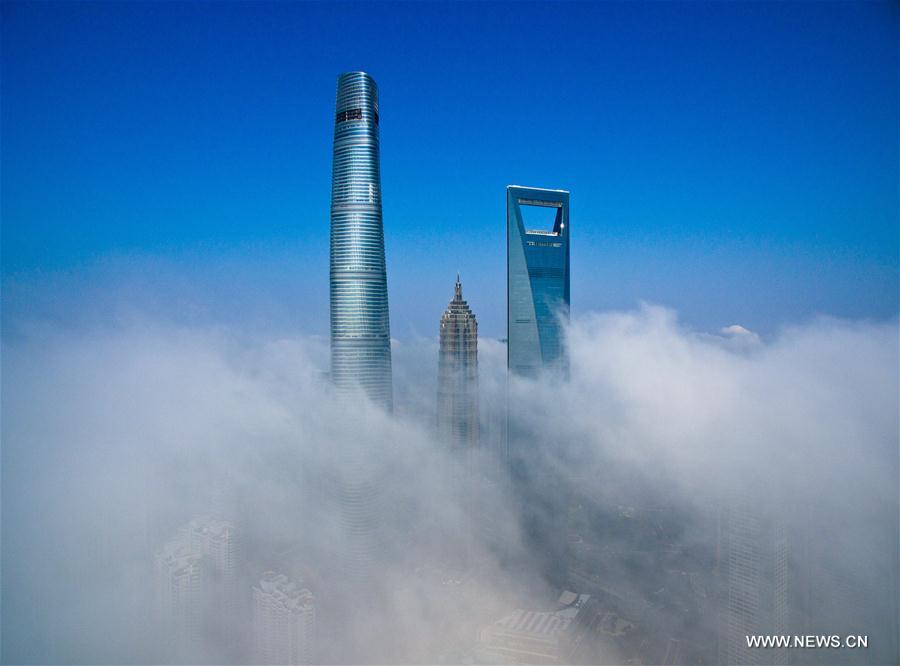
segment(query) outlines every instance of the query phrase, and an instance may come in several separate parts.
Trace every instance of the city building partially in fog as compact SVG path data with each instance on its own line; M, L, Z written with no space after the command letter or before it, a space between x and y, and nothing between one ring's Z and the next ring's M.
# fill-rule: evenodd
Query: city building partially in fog
M478 328L475 316L462 296L462 286L458 275L453 297L443 315L440 324L440 348L439 352L437 424L440 438L454 449L470 449L478 446L479 437L478 382Z
M161 639L168 648L168 652L159 655L162 660L191 658L199 653L202 643L202 621L204 610L204 589L202 555L192 551L180 538L166 543L155 557L157 623Z
M207 516L200 516L192 519L181 531L181 535L192 552L198 553L208 558L212 569L223 583L232 584L235 579L236 569L236 539L234 526L229 522L218 518Z
M330 250L330 293L331 379L339 399L352 409L360 390L374 403L389 411L393 406L391 347L381 195L378 88L373 78L366 72L349 72L338 76L334 126ZM381 492L377 478L377 461L359 440L344 438L334 450L337 474L330 486L334 492L340 515L340 536L343 540L333 563L340 570L342 589L336 593L357 595L363 605L376 603L374 590L379 579L375 564L381 530Z
M316 619L315 600L311 592L283 574L267 571L253 590L253 601L252 622L254 663L280 665L313 664Z
M747 647L746 636L789 634L789 592L788 534L785 525L759 511L748 498L730 498L725 509L721 529L722 544L720 550L726 595L720 649L720 661L730 664L787 664L787 650L778 648L752 649Z
M535 664L564 663L568 654L567 631L590 599L590 595L565 591L560 596L554 609L545 611L518 609L481 630L477 652L478 657L486 663L511 664Z
M566 370L566 358L563 347L563 322L568 320L570 300L569 249L569 191L507 186L508 347L508 367L514 373L526 376L534 376L543 369ZM554 213L552 223L542 229L530 224L531 217L523 214L533 208L550 209Z
M338 392L362 388L371 399L389 409L392 405L392 383L390 334L382 212L379 146L379 111L377 86L372 77L363 71L341 74L338 79L334 137L331 212L330 261L331 375Z
M164 659L191 660L227 654L234 640L231 630L235 615L236 593L236 547L234 526L227 521L205 516L195 518L179 530L175 538L166 543L155 556L156 594L157 618L162 640L168 648L167 654L160 655Z
M569 191L515 186L507 186L507 298L508 320L507 362L510 375L528 378L565 376L568 370L563 327L569 316L570 297L569 240ZM565 490L565 483L552 459L559 456L562 443L554 440L536 441L527 421L532 415L522 413L515 402L508 404L507 451L513 483L521 505L523 535L529 552L537 561L544 576L558 587L566 584L569 499Z

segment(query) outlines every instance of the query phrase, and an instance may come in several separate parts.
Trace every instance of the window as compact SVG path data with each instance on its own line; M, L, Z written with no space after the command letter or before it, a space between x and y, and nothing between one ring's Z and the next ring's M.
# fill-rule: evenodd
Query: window
M352 120L360 120L363 116L361 107L360 108L352 109L343 111L336 114L336 122L338 123L347 121Z

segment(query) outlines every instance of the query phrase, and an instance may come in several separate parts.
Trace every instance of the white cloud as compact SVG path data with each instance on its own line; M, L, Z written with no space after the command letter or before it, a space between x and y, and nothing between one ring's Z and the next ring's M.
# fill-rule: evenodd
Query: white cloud
M14 660L94 661L153 660L151 637L133 631L150 600L141 579L152 551L176 524L208 505L214 484L228 484L231 511L245 539L247 559L263 563L277 544L296 542L320 597L329 597L328 574L342 563L340 519L328 495L349 444L366 453L380 482L387 511L379 527L393 547L383 551L380 582L388 593L382 614L347 626L345 638L412 661L429 661L484 618L492 618L536 587L535 570L509 571L493 546L502 541L506 556L522 549L515 518L518 508L500 483L486 485L475 513L452 480L462 472L428 430L435 397L435 340L392 341L398 409L392 418L362 404L357 411L334 406L324 374L328 364L327 339L242 336L227 328L178 326L133 317L124 324L28 328L3 345L4 609L5 654ZM579 492L616 501L666 501L700 513L710 512L729 489L742 487L758 499L763 511L786 512L788 499L826 505L836 521L822 538L841 539L840 525L855 525L845 534L857 540L841 553L841 573L866 586L868 572L886 566L881 549L895 534L896 520L876 542L869 539L896 511L897 434L897 325L822 320L786 329L767 341L735 324L711 336L685 329L671 310L645 304L639 311L592 314L577 318L570 329L571 379L564 383L512 381L508 398L524 412L538 445L563 441L562 454L553 461ZM506 403L505 344L480 340L482 404L486 420L498 425ZM477 578L451 595L417 568L445 560L464 547L483 564ZM486 542L471 521L490 512L492 533ZM723 337L752 341L754 350L722 343ZM486 429L490 449L498 450L499 429ZM622 571L619 583L640 587Z

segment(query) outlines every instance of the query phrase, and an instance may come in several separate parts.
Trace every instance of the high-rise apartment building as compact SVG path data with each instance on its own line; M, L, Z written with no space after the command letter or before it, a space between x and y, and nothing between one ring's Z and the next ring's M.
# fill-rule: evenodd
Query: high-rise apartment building
M173 658L182 661L223 657L231 649L236 606L236 553L235 530L230 522L202 515L194 518L177 533L155 556L157 612L162 641L170 648L164 659Z
M563 345L562 323L568 319L570 300L569 247L569 191L507 186L508 337L508 367L514 373L532 377L544 368L565 371L567 365ZM555 214L548 228L531 228L523 212L530 207L555 210Z
M338 79L334 139L330 247L331 357L332 379L339 392L362 388L372 400L390 409L392 405L392 384L390 334L382 212L379 147L379 114L377 86L372 77L363 71L341 74Z
M207 516L199 516L194 518L180 530L182 537L192 552L208 557L213 570L222 581L230 584L235 579L236 569L236 539L234 526L229 522L218 518Z
M159 656L162 660L189 660L198 656L203 642L202 624L205 606L202 555L194 552L179 538L166 543L155 556L156 594L156 606L158 629L160 633L160 644L167 647Z
M253 587L253 612L252 619L254 663L280 665L313 664L316 617L315 600L311 592L283 574L266 572L257 586Z
M470 449L478 446L479 436L478 387L477 324L475 316L462 296L462 286L458 275L454 295L441 319L438 382L438 410L437 417L438 431L442 440L454 449Z

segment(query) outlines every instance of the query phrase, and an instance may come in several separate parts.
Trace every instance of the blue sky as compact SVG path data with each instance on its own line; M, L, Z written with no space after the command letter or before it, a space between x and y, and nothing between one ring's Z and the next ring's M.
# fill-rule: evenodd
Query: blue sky
M263 321L284 331L327 332L327 282L331 147L336 76L342 71L366 69L380 84L384 213L393 334L433 336L458 270L485 335L505 335L505 186L509 183L571 190L573 311L631 308L642 299L676 308L691 327L714 329L736 323L764 332L821 314L852 318L890 319L898 312L898 162L897 7L893 3L533 4L3 3L2 8L2 261L4 321L26 316L99 317L118 302L223 323Z

